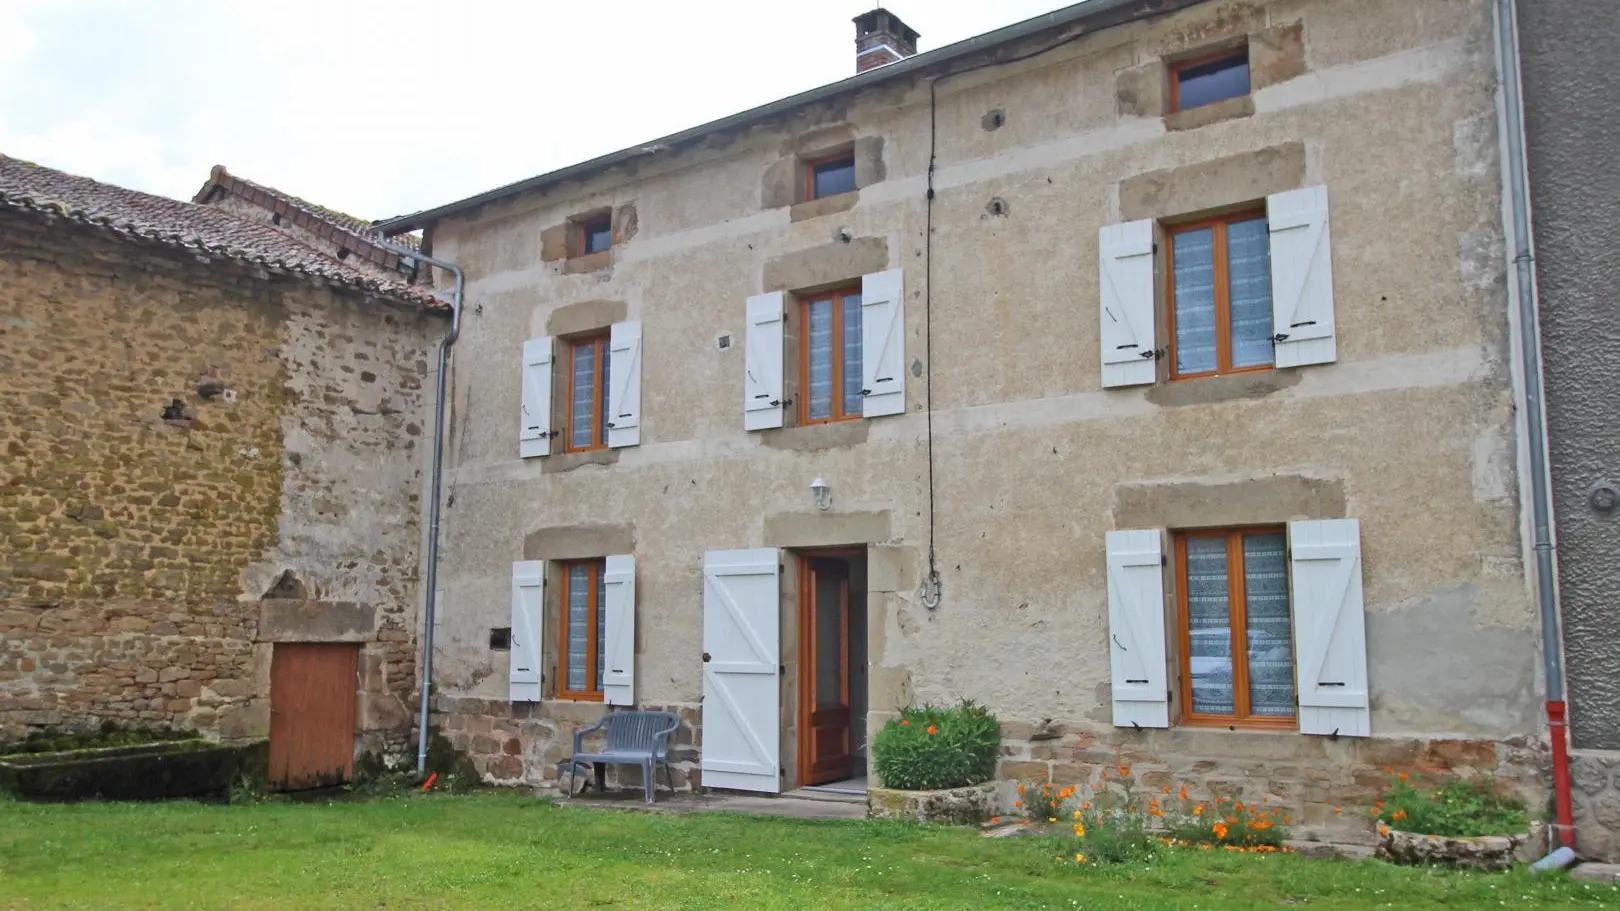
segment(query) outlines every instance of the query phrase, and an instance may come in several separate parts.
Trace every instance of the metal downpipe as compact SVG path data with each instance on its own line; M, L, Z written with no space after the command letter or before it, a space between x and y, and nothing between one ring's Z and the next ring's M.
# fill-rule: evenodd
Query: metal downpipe
M454 277L454 286L451 302L451 326L439 344L435 394L435 408L432 458L430 511L426 568L426 598L421 637L422 659L418 729L417 771L420 775L426 772L437 592L437 571L441 518L444 433L445 429L447 372L450 350L458 336L465 284L463 271L455 265L388 242L376 236L369 238L375 243L393 252L445 270Z
M1574 833L1562 656L1556 585L1556 555L1553 537L1540 350L1539 317L1524 132L1522 89L1515 0L1495 0L1496 36L1503 105L1509 214L1520 332L1519 337L1525 396L1524 406L1529 457L1529 486L1543 652L1546 699L1553 764L1556 839L1563 847L1574 848Z

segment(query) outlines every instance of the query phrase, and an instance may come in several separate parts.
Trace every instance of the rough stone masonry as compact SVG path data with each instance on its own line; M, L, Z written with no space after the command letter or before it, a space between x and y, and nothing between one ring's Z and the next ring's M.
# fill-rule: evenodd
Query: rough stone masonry
M0 608L0 741L43 728L84 729L109 721L125 726L184 728L228 740L263 737L269 726L269 665L275 641L352 641L360 644L359 716L362 748L401 748L410 737L419 542L419 458L430 350L442 328L436 318L309 282L128 240L97 228L0 212ZM306 608L328 603L345 607L343 630L328 630L331 612Z

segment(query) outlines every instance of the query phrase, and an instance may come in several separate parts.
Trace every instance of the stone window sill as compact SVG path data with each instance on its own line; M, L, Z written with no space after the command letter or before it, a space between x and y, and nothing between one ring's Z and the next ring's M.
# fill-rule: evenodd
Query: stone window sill
M870 420L863 418L765 430L760 435L762 444L772 448L805 452L844 448L865 443L868 439Z
M574 256L567 259L564 264L564 272L568 274L576 274L596 271L610 266L612 262L612 249Z
M860 189L798 203L790 207L790 221L795 223L823 216L847 211L855 207L858 201Z
M1253 116L1254 112L1253 94L1228 99L1195 108L1169 113L1164 118L1164 125L1166 130L1171 132L1193 130L1219 122Z

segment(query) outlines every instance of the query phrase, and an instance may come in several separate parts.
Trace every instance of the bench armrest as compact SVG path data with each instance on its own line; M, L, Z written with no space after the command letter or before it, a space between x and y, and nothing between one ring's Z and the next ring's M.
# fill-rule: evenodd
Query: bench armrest
M587 734L600 730L606 727L611 716L607 716L590 726L577 731L574 736L573 749L573 753L576 755L582 751L583 741Z
M667 757L670 740L680 727L681 723L678 717L672 725L662 730L654 732L654 753L660 757Z

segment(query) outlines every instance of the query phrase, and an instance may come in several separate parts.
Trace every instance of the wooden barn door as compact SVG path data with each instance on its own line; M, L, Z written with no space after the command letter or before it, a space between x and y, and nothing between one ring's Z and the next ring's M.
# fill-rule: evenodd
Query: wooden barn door
M358 645L347 644L277 643L274 647L271 671L269 774L271 786L281 790L300 790L340 784L349 780L352 773L355 727Z

